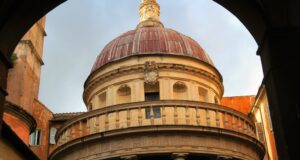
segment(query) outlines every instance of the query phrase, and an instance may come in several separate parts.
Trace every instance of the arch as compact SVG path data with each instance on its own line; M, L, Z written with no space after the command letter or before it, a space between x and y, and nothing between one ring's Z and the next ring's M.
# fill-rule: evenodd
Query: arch
M131 89L127 84L123 84L125 85L122 85L118 88L116 97L117 101L116 103L119 104L123 103L127 103L131 102Z
M298 113L297 108L299 103L297 99L298 96L296 90L299 86L298 82L288 77L293 77L292 73L296 73L300 70L292 65L287 65L280 67L282 63L280 55L285 54L293 63L297 64L298 56L295 57L294 50L297 50L300 35L299 22L293 23L289 23L288 19L298 19L300 6L298 0L269 2L262 0L261 1L253 0L227 1L229 0L214 0L235 15L248 29L256 41L260 45L259 49L267 48L262 59L262 63L267 76L263 82L267 84L266 86L272 110L276 111L276 118L283 126L279 125L277 131L279 132L278 145L283 147L278 151L282 151L281 156L287 159L287 152L291 151L292 155L296 156L298 146L294 140L298 132L291 132L298 129L292 126L298 126L297 116L293 114L289 117L289 113ZM11 65L9 59L18 42L30 27L39 19L57 6L67 0L45 0L41 1L31 0L26 1L7 1L1 2L0 19L0 108L0 118L2 118L4 98L7 94L6 89L6 84L7 70ZM262 43L267 25L268 27L280 27L274 31L270 28L271 32L268 32L268 40L273 40L273 42ZM281 130L285 129L287 133L292 133L296 135L287 136ZM281 17L275 22L271 23L276 17ZM276 46L276 41L279 45ZM286 146L290 147L287 150ZM285 83L291 81L292 83ZM275 69L270 69L275 67Z
M20 2L16 1L10 2L5 2L1 4L1 8L2 8L0 12L1 16L0 21L1 26L0 35L0 51L8 57L10 57L10 55L13 51L15 47L24 34L28 31L30 27L42 17L52 10L56 7L67 1L68 0L44 0L42 1L29 0ZM245 26L250 32L258 44L262 41L264 33L266 29L266 21L264 18L263 10L260 4L256 1L238 1L216 0L212 0L219 4L229 11L239 19ZM3 17L9 17L7 18L1 18ZM7 10L2 10L4 8Z
M173 99L180 100L188 100L188 89L185 83L184 83L180 81L179 81L175 83L174 82L173 89Z

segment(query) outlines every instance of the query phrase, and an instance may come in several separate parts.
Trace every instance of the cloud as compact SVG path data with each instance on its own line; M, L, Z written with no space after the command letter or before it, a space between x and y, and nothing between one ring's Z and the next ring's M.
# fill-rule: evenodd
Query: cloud
M90 0L88 1L76 0L66 2L47 15L47 25L46 30L48 34L45 40L44 56L45 66L43 66L41 84L40 99L55 112L64 112L85 111L85 106L82 101L83 85L97 56L105 45L114 38L127 31L135 28L138 23L138 13L139 1L125 0ZM174 29L198 41L212 58L215 64L223 76L225 89L225 95L239 95L256 94L257 89L261 82L262 78L262 73L259 58L255 54L257 47L254 40L244 26L233 15L213 1L204 1L186 0L182 1L166 0L160 0L162 20L166 27Z

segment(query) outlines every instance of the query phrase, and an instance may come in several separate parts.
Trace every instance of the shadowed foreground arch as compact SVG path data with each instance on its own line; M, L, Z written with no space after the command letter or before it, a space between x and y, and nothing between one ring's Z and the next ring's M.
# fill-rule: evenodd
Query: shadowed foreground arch
M300 40L300 11L300 0L276 0L272 1L264 0L214 0L235 15L245 26L250 32L258 44L259 48L257 52L261 57L264 73L264 79L263 83L266 85L269 101L272 119L280 159L297 159L298 153L297 153L300 142L299 136L300 124L300 79L296 77L299 70L300 59L298 51ZM7 70L12 66L9 58L18 42L30 27L39 19L57 6L67 0L1 0L0 3L0 117L2 117L3 111L4 98L7 94L6 89ZM2 121L0 119L0 130Z

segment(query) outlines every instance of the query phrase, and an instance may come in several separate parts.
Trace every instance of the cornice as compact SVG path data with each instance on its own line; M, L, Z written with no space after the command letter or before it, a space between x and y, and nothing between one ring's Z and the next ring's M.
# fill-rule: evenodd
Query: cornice
M98 73L103 70L109 67L114 64L122 62L132 58L136 58L151 57L157 57L161 58L165 57L180 58L189 59L205 66L213 70L220 78L221 82L223 82L223 80L222 76L215 66L191 56L183 55L179 55L175 53L170 53L166 55L165 53L157 52L148 52L150 53L138 54L136 56L136 54L126 57L114 60L115 61L111 61L105 64L99 68L91 72L84 84L84 88L86 88L87 83Z
M30 132L33 132L35 129L37 125L35 120L33 116L19 106L16 105L10 102L6 101L6 103L4 105L4 112L10 114L19 118L25 122L30 130Z
M176 125L165 125L161 126L147 126L127 128L117 130L113 130L100 133L93 134L80 138L72 140L69 142L62 145L55 149L56 150L50 154L49 159L54 159L54 157L62 153L71 148L92 142L96 140L99 141L106 139L113 140L113 138L123 136L121 137L132 136L136 136L141 134L145 135L162 134L166 134L187 135L185 134L194 135L204 135L207 137L215 137L217 134L219 138L231 140L232 139L238 139L237 143L245 143L249 145L254 147L260 154L261 157L265 151L265 148L263 144L255 138L248 135L239 133L239 132L222 128L211 127L203 126L198 126ZM210 148L208 143L207 151L216 149L212 146ZM151 153L151 150L148 151Z

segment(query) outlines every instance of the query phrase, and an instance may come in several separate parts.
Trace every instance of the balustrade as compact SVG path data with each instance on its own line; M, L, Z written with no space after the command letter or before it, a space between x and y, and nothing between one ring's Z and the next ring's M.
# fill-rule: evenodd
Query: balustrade
M208 127L218 129L230 130L247 135L251 137L255 137L254 123L245 115L232 109L219 105L199 102L187 101L159 101L155 102L140 102L111 106L86 113L68 121L57 133L56 137L58 141L59 146L64 144L72 140L94 134L110 131L115 131L127 128L149 126L173 126L180 125ZM146 114L150 109L150 119ZM156 112L159 111L159 113L154 113L154 108L156 108Z

